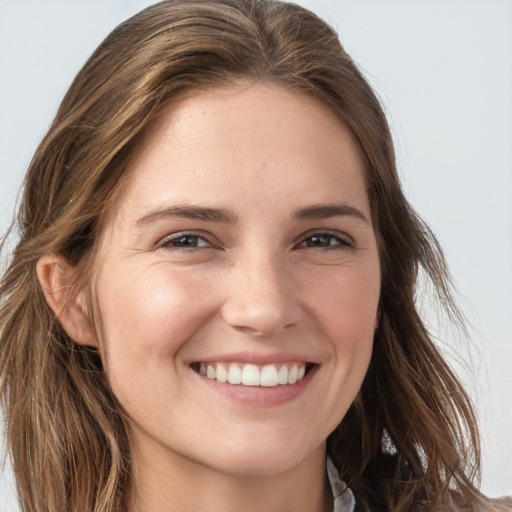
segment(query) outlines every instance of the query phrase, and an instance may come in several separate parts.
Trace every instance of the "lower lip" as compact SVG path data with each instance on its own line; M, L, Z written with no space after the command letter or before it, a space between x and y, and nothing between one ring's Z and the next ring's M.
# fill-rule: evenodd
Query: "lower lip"
M292 401L300 395L309 385L318 369L319 365L314 365L306 374L303 379L294 384L280 385L275 387L253 386L235 385L227 383L222 383L204 376L191 369L195 376L210 389L235 401L246 405L263 407L278 406Z

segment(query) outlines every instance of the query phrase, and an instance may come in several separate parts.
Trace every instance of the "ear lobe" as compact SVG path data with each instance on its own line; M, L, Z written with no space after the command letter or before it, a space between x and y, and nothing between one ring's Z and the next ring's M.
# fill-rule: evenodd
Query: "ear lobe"
M76 342L83 345L98 347L98 341L93 327L88 316L82 300L83 295L74 296L72 292L73 288L73 279L74 273L72 269L62 256L50 254L42 257L37 263L36 270L38 279L47 302L68 335Z

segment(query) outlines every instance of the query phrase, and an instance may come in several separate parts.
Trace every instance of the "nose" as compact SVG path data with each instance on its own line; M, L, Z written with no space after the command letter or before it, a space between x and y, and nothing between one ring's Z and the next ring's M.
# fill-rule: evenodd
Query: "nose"
M296 292L297 284L293 274L280 259L269 254L252 254L246 258L240 260L232 267L226 292L226 298L222 310L224 320L236 330L250 334L264 336L275 334L298 323L301 315L301 309Z

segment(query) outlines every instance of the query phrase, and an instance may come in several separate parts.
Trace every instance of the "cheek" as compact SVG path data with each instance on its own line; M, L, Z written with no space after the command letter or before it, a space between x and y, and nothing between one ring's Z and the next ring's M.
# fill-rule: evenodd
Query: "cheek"
M337 269L324 279L315 279L307 283L309 307L315 312L311 315L319 320L322 327L333 341L337 341L342 345L349 345L373 335L376 325L377 313L380 294L380 276L378 266L373 267L358 267Z
M330 279L310 283L310 306L314 311L311 316L318 319L318 326L321 330L324 339L328 340L332 356L331 362L335 369L332 390L336 394L343 388L341 395L352 400L357 393L366 373L371 358L380 292L380 276L378 267L355 268L345 268L343 272L334 272Z
M314 333L328 349L329 357L325 359L324 369L318 373L318 378L322 380L322 399L316 403L313 417L322 418L322 431L326 437L339 425L360 389L368 368L371 357L380 289L380 277L378 265L353 265L329 269L321 275L316 274L316 279L304 280L303 289L307 291L308 318L315 319Z
M156 264L145 269L132 269L129 273L122 267L107 269L101 274L108 277L98 280L96 292L98 308L101 313L102 337L104 356L109 374L113 382L118 381L125 375L129 374L131 381L138 374L142 374L161 365L167 365L179 350L193 335L198 326L204 323L213 312L215 300L214 295L200 275L195 276L192 272L166 271L164 264ZM126 275L132 275L132 279L126 279Z

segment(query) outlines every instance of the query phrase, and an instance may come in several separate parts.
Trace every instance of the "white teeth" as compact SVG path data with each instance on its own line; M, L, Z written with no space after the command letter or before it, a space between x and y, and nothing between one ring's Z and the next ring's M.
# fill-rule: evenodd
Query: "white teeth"
M248 386L260 386L260 374L259 370L257 366L252 364L247 364L243 366L242 375L242 384Z
M282 385L287 384L288 384L288 369L284 364L280 369L278 375L278 383Z
M242 371L238 366L234 365L230 365L228 373L228 382L231 384L241 384L242 382Z
M278 372L275 366L271 364L263 367L261 371L261 375L260 382L261 386L270 387L277 386L279 382L278 376Z
M228 381L228 374L226 370L221 364L217 365L216 376L216 380L220 382L225 383Z
M208 378L223 383L227 383L235 385L273 387L280 385L294 384L304 378L306 371L306 367L305 363L288 363L280 365L268 364L261 367L254 364L230 363L201 363L199 367L199 373Z
M294 384L297 382L298 378L298 370L296 364L289 369L288 376L288 384Z

